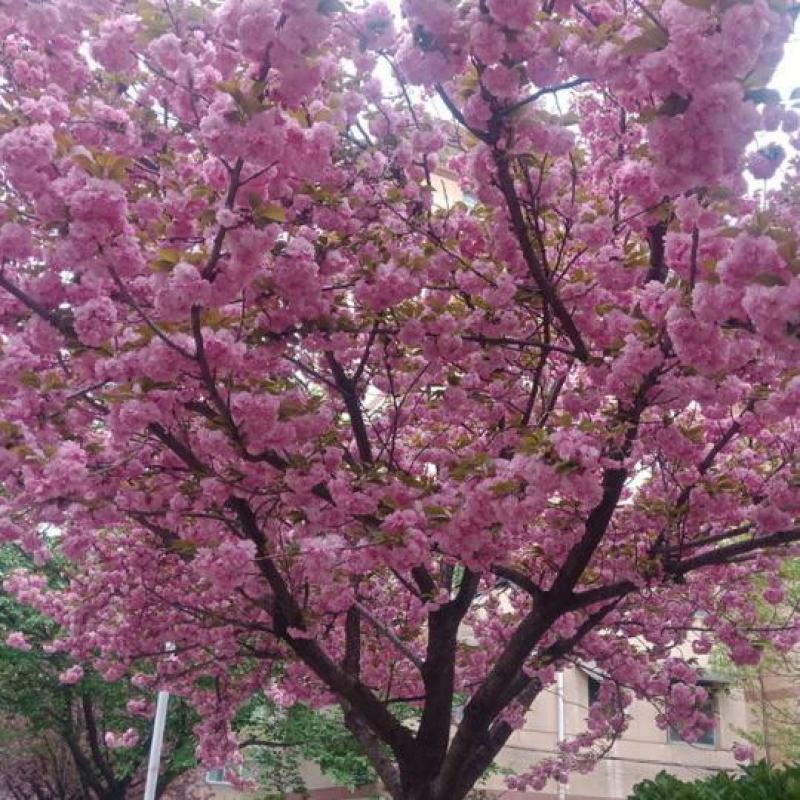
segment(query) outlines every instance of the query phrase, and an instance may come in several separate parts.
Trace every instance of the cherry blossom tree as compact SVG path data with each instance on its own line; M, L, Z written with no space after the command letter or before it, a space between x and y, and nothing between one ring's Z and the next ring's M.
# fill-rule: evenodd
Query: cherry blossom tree
M7 0L0 7L0 215L0 391L3 495L0 534L42 561L54 536L74 566L70 586L51 591L35 573L15 572L5 586L67 630L56 645L114 681L132 670L140 687L168 686L200 711L201 755L212 765L235 759L234 710L257 690L279 703L338 704L394 800L461 800L477 781L561 666L591 660L607 676L583 732L510 784L535 787L592 764L625 725L624 708L633 695L660 703L659 723L696 736L708 722L689 649L700 655L719 641L738 664L758 661L758 594L781 603L780 558L797 551L800 291L797 188L752 198L745 173L797 175L791 154L770 146L773 130L797 144L798 113L765 88L792 27L793 10L781 0L403 0L399 15L380 0L228 0L220 5L174 0ZM442 176L454 176L469 203L440 190ZM799 639L792 627L768 634L784 650Z

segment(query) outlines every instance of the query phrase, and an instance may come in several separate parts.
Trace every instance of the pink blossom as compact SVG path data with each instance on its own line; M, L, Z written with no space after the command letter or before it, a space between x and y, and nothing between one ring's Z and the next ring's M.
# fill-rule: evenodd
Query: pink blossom
M494 19L500 24L515 29L522 29L531 23L534 13L534 5L528 0L488 0L487 6Z
M150 42L148 49L157 64L168 71L175 71L179 66L184 57L181 48L181 41L173 32L168 32L158 37Z
M68 202L70 212L75 222L75 234L103 242L109 237L122 231L127 210L127 203L123 190L116 182L91 178L69 195Z
M496 64L489 68L482 76L482 81L485 87L493 94L501 98L509 98L515 96L518 90L519 84L519 75L513 70L508 68L501 64Z
M5 642L6 645L15 649L23 651L27 651L31 650L32 646L23 633L16 631L11 633L6 637Z
M98 346L111 335L116 318L117 310L115 305L106 297L93 298L80 306L75 313L75 328L82 341L89 345Z
M754 757L754 749L751 745L738 742L733 747L732 751L735 759L740 762L745 762L752 761Z
M106 746L112 749L128 748L136 746L139 740L139 733L133 728L129 728L120 734L120 733L109 731L105 732L105 742Z
M782 147L776 144L772 144L760 149L750 156L748 163L749 168L754 177L761 180L766 180L772 177L779 168L785 157L785 153Z
M139 20L134 14L118 15L112 20L105 20L101 25L100 36L96 41L92 49L93 56L108 70L114 72L125 72L130 70L136 65L136 58L132 51L134 42L133 38L137 29Z
M146 698L135 698L128 701L125 708L132 714L146 717L150 715L150 707L151 705Z
M26 127L20 126L0 137L0 161L4 162L12 181L24 191L39 191L46 183L46 172L55 152L54 128L48 123L42 123Z
M72 685L78 683L83 678L84 674L83 668L79 665L74 665L58 675L59 682L65 685Z
M23 260L29 257L33 253L32 240L30 231L16 223L5 223L0 228L0 257L15 260Z
M227 227L232 227L236 225L239 219L237 214L229 208L223 208L217 211L216 216L217 222L221 225Z

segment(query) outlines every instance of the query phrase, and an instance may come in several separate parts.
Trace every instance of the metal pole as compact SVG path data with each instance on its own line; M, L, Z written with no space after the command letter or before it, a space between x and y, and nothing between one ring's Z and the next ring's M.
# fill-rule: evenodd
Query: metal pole
M145 789L144 800L155 800L159 772L160 762L169 696L168 691L158 691L156 711L150 749Z
M557 740L559 745L565 741L566 737L565 703L564 686L564 677L563 670L559 669L556 675L557 721ZM558 794L559 800L566 798L567 788L564 783L559 782L558 787Z

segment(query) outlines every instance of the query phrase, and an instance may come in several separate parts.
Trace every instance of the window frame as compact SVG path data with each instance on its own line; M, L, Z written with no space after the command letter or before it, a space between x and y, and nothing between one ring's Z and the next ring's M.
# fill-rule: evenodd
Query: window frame
M594 676L589 674L586 675L587 681L587 707L591 708L594 703L598 702L599 696L599 691L601 684L601 680Z
M226 778L226 775L228 771L228 767L216 767L205 771L204 782L209 785L213 785L220 786L224 785L229 786L233 785L231 781ZM212 778L211 775L218 772L221 776L221 779Z
M696 684L705 689L709 696L708 703L711 707L709 713L713 720L713 724L703 736L711 736L711 741L703 741L703 738L693 741L688 741L682 737L674 726L668 725L666 733L666 741L668 745L685 745L710 750L720 749L721 732L720 717L720 685L717 681L700 679Z

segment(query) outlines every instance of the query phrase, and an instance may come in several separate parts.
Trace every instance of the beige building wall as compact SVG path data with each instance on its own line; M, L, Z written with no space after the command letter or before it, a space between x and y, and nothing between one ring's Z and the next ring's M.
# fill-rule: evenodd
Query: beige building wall
M733 687L720 687L716 694L718 717L714 745L701 745L669 740L668 733L656 727L656 709L644 701L635 701L628 710L631 716L630 724L624 735L589 775L570 775L570 781L560 795L557 784L551 783L543 793L529 792L524 793L505 791L502 776L492 776L484 785L505 800L521 800L529 798L569 798L575 800L625 799L635 784L647 778L652 778L663 769L683 779L693 780L723 769L736 769L730 750L736 740L742 740L736 730L748 728L748 705L741 691ZM497 766L519 773L556 751L558 738L557 730L558 696L552 689L539 697L532 707L521 730L514 733L498 759ZM564 702L565 734L567 738L585 730L585 719L588 712L588 676L578 668L564 673Z
M800 739L800 684L797 679L800 674L800 655L795 653L787 657L784 663L775 664L774 668L757 670L756 675L749 687L748 696L751 728L764 742L763 755L771 764L792 763L796 759L797 743Z
M311 800L347 800L359 798L363 800L382 796L380 788L375 786L365 786L356 791L351 792L341 787L333 786L331 782L314 763L308 762L301 767L301 776L309 791ZM198 800L254 800L261 795L255 792L242 791L229 784L208 781L209 770L198 769L191 784ZM289 794L285 800L304 800L303 795ZM173 800L168 790L164 796L164 800Z

